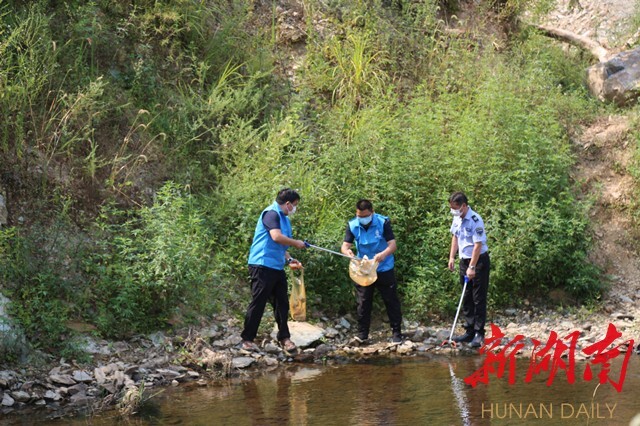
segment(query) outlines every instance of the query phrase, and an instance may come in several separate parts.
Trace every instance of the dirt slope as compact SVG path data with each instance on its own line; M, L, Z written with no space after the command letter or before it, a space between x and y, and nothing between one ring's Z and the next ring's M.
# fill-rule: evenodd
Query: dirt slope
M572 137L578 161L573 177L579 183L585 196L595 200L590 213L594 232L594 247L590 257L611 279L611 289L604 297L601 309L584 319L603 331L609 322L615 323L625 336L637 339L640 332L640 269L638 235L632 235L630 211L634 183L629 170L636 146L631 127L631 117L627 115L602 116L580 130ZM556 9L547 16L544 23L585 36L597 41L611 52L623 51L637 41L639 33L632 34L632 16L635 6L633 0L558 0ZM574 318L574 326L579 322Z

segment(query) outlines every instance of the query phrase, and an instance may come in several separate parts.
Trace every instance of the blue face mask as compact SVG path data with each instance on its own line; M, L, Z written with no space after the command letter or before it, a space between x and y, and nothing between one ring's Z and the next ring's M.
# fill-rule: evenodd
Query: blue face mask
M365 226L371 223L372 219L372 215L370 215L366 217L358 217L358 220L361 225Z

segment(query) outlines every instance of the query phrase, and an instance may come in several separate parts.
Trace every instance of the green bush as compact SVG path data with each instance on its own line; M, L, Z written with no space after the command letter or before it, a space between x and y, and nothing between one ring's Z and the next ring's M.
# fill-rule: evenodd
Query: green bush
M176 184L168 183L157 193L157 199L153 206L142 208L133 216L123 221L117 218L123 212L106 210L100 223L101 232L97 250L90 257L87 266L92 276L91 299L97 310L95 320L102 334L116 336L138 331L146 331L163 326L172 315L184 310L185 306L205 312L210 312L220 291L209 272L210 246L210 235L203 226L203 220L191 196Z
M27 335L30 341L37 347L52 350L69 350L66 340L70 333L66 323L83 307L78 293L82 286L80 276L81 269L78 261L82 256L82 242L71 238L69 223L61 215L48 227L34 226L29 233L15 228L0 230L0 280L4 292L10 299L10 313Z

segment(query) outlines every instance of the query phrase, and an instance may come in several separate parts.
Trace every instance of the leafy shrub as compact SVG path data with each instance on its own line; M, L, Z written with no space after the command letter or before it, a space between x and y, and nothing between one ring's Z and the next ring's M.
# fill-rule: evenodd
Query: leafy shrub
M88 268L93 272L92 300L97 310L96 321L100 331L106 335L120 335L135 331L145 331L165 324L172 314L179 312L179 308L188 305L208 313L218 291L208 270L208 261L210 254L209 240L210 236L203 227L202 219L191 197L176 184L168 183L158 192L154 206L142 208L137 214L122 221L116 220L121 213L112 210L104 213L100 224L102 233L98 251L91 256Z
M66 324L82 306L78 291L81 287L79 260L82 256L82 242L69 237L69 225L62 215L47 227L35 225L28 234L15 228L0 230L0 282L6 294L10 299L10 313L17 321L32 342L38 347L46 349L65 350L69 349L65 338L71 333Z

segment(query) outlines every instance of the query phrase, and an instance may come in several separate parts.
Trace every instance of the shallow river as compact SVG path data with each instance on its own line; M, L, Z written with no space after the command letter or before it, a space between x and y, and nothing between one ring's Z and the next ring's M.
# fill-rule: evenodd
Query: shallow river
M119 424L158 425L478 425L488 424L628 425L631 419L640 412L640 356L631 354L621 393L609 383L597 386L600 365L594 365L592 382L585 381L583 375L586 362L576 362L574 385L569 384L565 372L559 370L550 386L546 385L550 373L543 371L527 384L525 378L529 363L529 359L517 359L514 371L515 384L509 384L508 364L502 379L490 374L488 384L479 384L474 388L464 383L463 379L482 367L484 358L477 356L435 356L395 359L373 359L356 363L326 366L311 364L282 367L252 379L235 379L221 384L202 387L194 385L166 389L145 403L140 414L127 423L118 422L110 412L91 419L67 419L56 421L38 421L38 424L83 424L104 425ZM619 382L622 355L615 361L608 378ZM31 424L19 421L14 417L8 424Z

